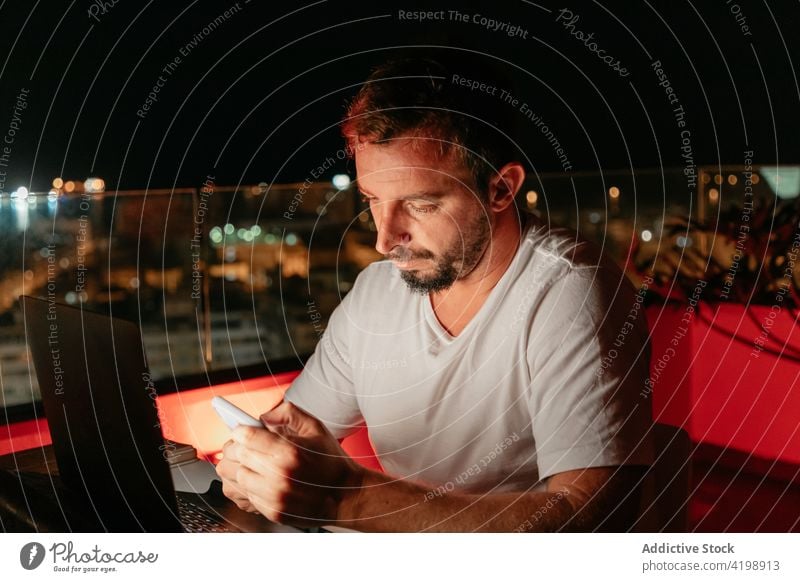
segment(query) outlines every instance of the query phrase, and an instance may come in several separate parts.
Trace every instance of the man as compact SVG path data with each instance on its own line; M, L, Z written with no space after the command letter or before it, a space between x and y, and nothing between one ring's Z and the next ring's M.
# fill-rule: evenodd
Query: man
M257 511L273 521L304 526L332 524L364 531L531 531L628 529L637 517L640 481L652 457L647 436L650 424L649 401L638 396L648 376L647 332L643 320L631 316L635 293L618 268L569 231L553 229L531 216L521 216L513 202L526 176L508 129L518 123L513 109L497 98L500 82L484 71L477 86L447 66L420 58L393 62L375 71L354 100L341 127L355 158L359 187L370 207L378 230L376 249L388 259L365 269L332 317L316 351L279 406L261 416L268 429L236 428L218 467L225 493L245 510ZM365 424L385 474L363 468L341 451L338 441Z

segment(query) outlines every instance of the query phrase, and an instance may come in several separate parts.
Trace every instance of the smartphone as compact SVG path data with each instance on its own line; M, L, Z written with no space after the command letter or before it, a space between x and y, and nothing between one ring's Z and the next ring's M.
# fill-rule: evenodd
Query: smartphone
M240 425L264 428L264 424L259 420L253 417L222 397L217 396L212 399L211 404L214 409L226 425L232 430Z

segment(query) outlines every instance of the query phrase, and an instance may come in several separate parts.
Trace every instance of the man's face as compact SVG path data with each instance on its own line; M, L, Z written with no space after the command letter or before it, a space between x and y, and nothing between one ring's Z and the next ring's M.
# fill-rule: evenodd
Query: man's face
M378 231L376 249L400 269L402 278L412 290L423 294L447 289L457 280L467 276L477 265L487 248L491 238L491 230L488 213L481 196L474 188L473 180L467 168L452 154L443 158L426 148L412 147L412 139L399 139L383 144L367 144L359 146L355 156L359 190L369 203Z

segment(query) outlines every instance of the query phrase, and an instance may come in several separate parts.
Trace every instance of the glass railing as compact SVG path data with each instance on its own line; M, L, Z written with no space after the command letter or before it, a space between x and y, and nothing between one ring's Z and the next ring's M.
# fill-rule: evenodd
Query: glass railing
M626 270L634 284L641 284L646 277L655 281L649 285L652 296L681 300L691 293L701 278L707 285L703 299L761 303L772 301L776 289L790 281L800 297L800 270L794 269L790 277L785 276L786 265L794 263L792 240L800 220L800 166L757 166L749 163L745 165L627 172L548 174L529 180L519 199L519 204L557 224L572 227L585 237L597 243Z
M134 320L141 326L152 376L163 390L203 385L216 380L268 374L283 364L298 370L316 345L331 313L351 287L360 270L381 257L374 249L376 226L353 186L340 189L326 183L220 187L210 180L198 189L81 193L56 190L46 193L19 192L0 196L0 385L6 410L31 410L30 404L38 400L37 382L27 355L25 331L17 297L22 294L39 296ZM784 167L699 168L695 174L681 170L531 175L518 195L518 208L536 213L555 224L571 227L601 246L633 275L641 266L684 260L683 248L709 246L700 257L715 252L706 236L724 227L714 219L736 213L752 199L786 201L800 193L800 169ZM672 219L685 216L711 226L704 234L673 227ZM735 236L735 225L725 227Z
M231 378L270 373L280 361L297 370L312 351L332 311L352 285L358 272L377 257L367 223L357 219L356 194L352 188L338 189L328 184L261 185L237 188L218 187L209 181L202 188L69 194L55 189L48 193L17 193L0 197L0 376L4 406L16 414L38 400L38 390L26 347L26 335L18 299L21 294L37 296L132 320L140 324L152 377L166 390Z

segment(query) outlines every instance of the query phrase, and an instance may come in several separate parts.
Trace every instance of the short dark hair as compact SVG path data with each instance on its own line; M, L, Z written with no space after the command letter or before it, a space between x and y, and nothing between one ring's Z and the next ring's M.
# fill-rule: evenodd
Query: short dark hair
M417 145L429 144L434 139L442 156L453 153L462 161L474 180L476 188L483 194L492 173L505 164L519 158L516 142L513 108L502 101L499 95L503 89L513 94L512 82L494 67L476 63L471 55L461 56L461 65L448 60L421 58L405 58L390 61L374 69L349 106L341 127L351 155L359 143L379 143L399 138L421 138ZM459 81L465 79L481 83L488 87L497 87L493 95L487 90L471 89Z

